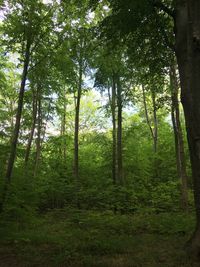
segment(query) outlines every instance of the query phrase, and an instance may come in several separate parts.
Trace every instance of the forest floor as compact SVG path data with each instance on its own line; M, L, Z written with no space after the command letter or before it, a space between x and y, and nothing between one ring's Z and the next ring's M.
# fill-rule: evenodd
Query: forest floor
M113 267L191 267L199 267L200 263L195 263L190 260L183 249L185 243L188 239L194 227L194 219L192 215L188 215L177 213L144 214L126 215L114 215L110 212L81 211L65 209L49 212L39 218L29 217L24 224L21 220L13 222L2 220L0 224L0 267L31 267L35 266L42 267Z

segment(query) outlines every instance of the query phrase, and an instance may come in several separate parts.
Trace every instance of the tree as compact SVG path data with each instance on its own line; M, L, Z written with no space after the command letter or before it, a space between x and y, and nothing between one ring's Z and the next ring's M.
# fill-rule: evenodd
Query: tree
M200 71L200 51L199 47L200 37L200 20L199 16L200 10L199 0L189 1L177 1L175 9L175 25L176 55L179 69L181 88L181 100L183 105L185 116L187 133L190 155L192 170L194 188L194 192L197 222L195 231L190 241L190 247L195 254L199 255L200 251L200 167L200 159L199 155L200 151L200 129L199 127L200 123L199 119L200 111L199 105L200 97L200 79L198 74Z
M26 149L25 157L24 162L25 160L25 166L27 166L29 159L32 143L35 131L37 115L38 111L38 88L36 88L32 87L32 95L33 93L32 100L32 123L28 139L28 141Z
M186 167L185 149L184 147L183 132L181 123L180 118L179 96L179 88L176 74L176 70L174 66L172 66L170 70L170 76L171 98L171 112L173 128L174 132L175 143L176 159L177 169L178 177L179 175L181 181L182 203L183 208L186 212L188 209L188 179Z
M16 156L16 152L20 128L21 122L22 113L24 101L24 95L28 72L30 66L30 62L34 63L33 62L36 55L38 55L39 50L43 44L40 47L40 39L44 39L47 29L50 30L51 26L52 11L50 7L50 9L44 4L39 1L32 1L28 0L23 3L15 1L10 1L6 10L5 15L3 37L8 46L9 44L14 51L19 54L19 60L22 64L22 69L21 82L19 91L18 102L15 124L13 132L11 145L10 154L6 171L5 180L5 188L2 199L1 204L2 208L7 194L8 186L10 183L14 164Z
M151 94L151 98L153 106L153 126L152 128L152 124L150 120L149 115L147 104L146 95L144 85L142 85L142 90L144 106L145 115L147 123L149 127L150 131L153 141L153 149L156 154L157 150L158 134L158 128L157 115L156 98L155 94L155 90L152 90Z
M21 119L23 106L24 94L25 88L31 56L35 52L35 50L38 45L38 40L43 34L45 30L46 22L51 16L51 11L46 16L46 6L39 1L34 3L27 0L26 3L20 4L16 5L15 1L10 1L9 6L9 11L5 14L6 18L4 22L4 26L5 30L4 36L8 36L10 44L20 55L20 60L23 62L22 67L23 71L22 72L20 90L19 89L18 106L16 116L16 120L12 139L11 150L6 173L6 181L10 183L14 162L16 154L16 150L18 139ZM40 11L38 14L38 9Z
M122 67L123 63L122 57L120 49L114 51L112 54L108 55L107 47L106 49L99 52L98 62L96 66L98 70L96 74L96 78L95 85L100 88L102 92L106 90L108 93L108 104L111 112L112 120L112 141L113 145L112 150L112 171L113 183L115 184L124 185L123 168L123 159L122 136L122 122L123 120L122 115L124 96L124 92L122 89L122 78L125 74L125 69Z
M167 2L157 1L138 1L130 2L118 0L120 1L110 1L113 12L109 19L105 19L105 27L110 31L108 35L112 36L115 31L118 37L127 36L131 33L144 32L144 28L152 27L147 36L151 37L150 42L157 39L152 33L154 32L152 25L157 21L157 25L156 29L159 29L157 37L161 37L160 42L156 43L156 47L160 44L166 44L175 51L180 75L181 91L181 99L184 109L190 156L192 168L194 189L196 213L197 222L195 231L190 243L192 249L197 255L200 250L200 176L199 137L200 133L199 122L199 99L200 101L199 89L200 55L199 42L200 34L199 36L200 21L199 17L200 9L199 0L175 1L171 4ZM173 24L175 29L175 38L173 38ZM163 49L160 55L163 55L165 49Z

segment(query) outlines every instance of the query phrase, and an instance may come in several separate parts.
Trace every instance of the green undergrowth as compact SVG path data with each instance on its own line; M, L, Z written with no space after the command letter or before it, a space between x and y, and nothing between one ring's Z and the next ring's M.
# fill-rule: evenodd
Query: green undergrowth
M64 209L62 210L55 210L39 217L33 217L26 223L21 221L1 220L0 227L0 234L1 238L0 249L0 266L46 266L71 267L78 266L92 267L100 266L104 267L115 266L127 267L131 266L136 267L146 267L200 266L192 263L186 254L183 248L185 243L191 234L194 227L194 218L192 214L172 213L123 215L119 214L115 215L111 212L83 211L71 209Z

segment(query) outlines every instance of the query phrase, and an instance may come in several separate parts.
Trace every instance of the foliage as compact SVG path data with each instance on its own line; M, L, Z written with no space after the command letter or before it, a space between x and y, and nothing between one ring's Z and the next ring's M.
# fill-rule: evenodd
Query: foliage
M15 266L13 262L23 255L20 261L21 266L26 266L31 262L36 266L134 266L192 266L179 249L175 256L175 249L186 241L194 225L193 211L194 205L188 147L184 146L186 153L186 169L189 174L188 183L189 202L187 215L183 213L181 199L181 182L177 168L177 162L171 113L173 108L170 89L169 68L174 60L174 52L170 46L174 42L172 18L156 5L157 1L136 1L120 0L92 1L88 0L56 1L29 0L21 1L4 1L0 26L1 45L0 52L0 210L0 232L2 239L0 246L0 258L5 248L5 266ZM16 115L20 102L19 88L24 83L25 93L21 99L22 115L19 124L20 133L17 142L17 154L14 158L14 168L9 182L4 179L12 142L15 133ZM120 182L114 179L113 171L119 169L119 157L122 162L122 178ZM26 49L28 45L30 56L26 76L21 68L27 59ZM183 115L180 114L183 138L186 143L186 134ZM171 1L161 1L168 9ZM156 149L152 135L156 132ZM119 131L121 119L122 131ZM75 131L78 139L75 143ZM80 111L78 105L80 99Z

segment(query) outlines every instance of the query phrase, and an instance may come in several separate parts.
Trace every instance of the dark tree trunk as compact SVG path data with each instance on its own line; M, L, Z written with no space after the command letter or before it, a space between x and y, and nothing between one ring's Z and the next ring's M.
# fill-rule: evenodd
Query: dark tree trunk
M79 119L80 111L80 105L82 92L83 66L83 62L82 53L80 53L79 66L79 79L78 84L77 97L75 97L75 120L74 139L74 176L76 184L76 188L77 192L76 191L77 197L77 207L80 208L80 202L79 200L78 193L80 189L79 167L79 123L80 117Z
M181 89L181 98L185 115L187 135L189 147L192 171L194 190L194 195L196 211L196 216L197 220L196 225L196 229L189 243L191 251L200 257L200 103L200 51L200 0L188 0L186 1L177 1L176 10L175 30L176 44L176 53L180 75Z
M181 181L181 189L182 201L181 201L183 209L186 211L188 210L188 178L186 168L186 164L185 153L183 135L182 128L180 120L180 111L179 106L178 93L179 89L176 75L176 71L174 66L172 66L170 72L171 93L172 105L172 109L171 109L173 128L174 132L175 144L176 157L177 167L177 172L179 177Z
M77 182L79 181L79 119L80 109L81 91L81 85L79 84L78 92L77 95L75 111L75 123L74 140L74 175ZM82 79L82 78L80 80L81 84ZM80 75L82 76L82 74Z
M27 41L25 54L25 58L24 63L22 76L20 90L19 92L18 105L15 124L14 131L12 139L11 148L10 154L7 167L6 174L5 179L6 177L6 183L8 183L8 185L11 181L12 172L16 155L16 150L18 141L20 126L22 113L24 96L25 87L27 76L28 69L30 56L30 46L31 46L29 41Z
M116 135L117 137L116 132L116 87L115 78L113 74L112 81L112 93L110 93L110 85L108 85L108 92L110 105L112 117L112 176L113 184L116 185Z
M113 141L112 148L112 173L113 183L115 186L116 182L116 86L114 77L113 75L112 88L112 125L113 123L112 136Z
M26 149L25 158L25 167L28 164L30 152L31 150L32 143L35 130L37 114L37 101L38 95L37 97L38 91L38 90L37 88L35 93L33 88L33 106L32 113L33 115L32 120L32 124L29 136L27 145Z
M117 176L118 182L122 185L124 184L123 173L123 164L122 147L122 91L120 78L117 74L116 78L117 88L117 103L118 111L117 118L118 116L117 124L118 122L117 129Z
M30 50L31 44L28 40L26 44L25 56L24 60L23 71L21 79L20 92L19 90L18 104L16 118L13 135L12 137L11 144L10 155L8 161L5 178L5 184L4 189L2 194L2 198L0 204L0 212L2 212L5 201L7 196L8 190L9 185L11 182L12 173L16 156L16 152L18 140L22 114L23 106L24 94L27 76L30 58Z

